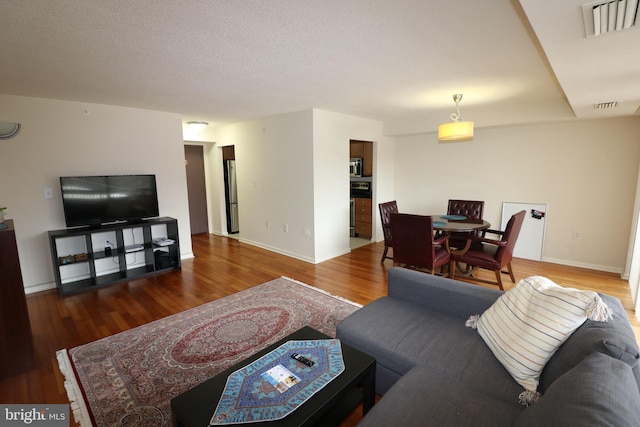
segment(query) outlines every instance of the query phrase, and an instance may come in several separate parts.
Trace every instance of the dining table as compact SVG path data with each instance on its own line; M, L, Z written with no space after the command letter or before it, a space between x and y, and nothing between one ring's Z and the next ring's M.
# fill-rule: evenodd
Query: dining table
M450 232L471 232L480 231L488 229L491 225L488 221L481 219L468 218L468 217L461 215L451 215L444 214L440 215L432 215L434 229Z
M438 214L440 215L431 215L433 220L433 227L436 232L469 233L469 234L489 229L491 225L488 221L481 219L475 219L460 215ZM462 254L466 253L470 248L472 241L471 239L467 239L464 247L460 248L451 248L450 253Z

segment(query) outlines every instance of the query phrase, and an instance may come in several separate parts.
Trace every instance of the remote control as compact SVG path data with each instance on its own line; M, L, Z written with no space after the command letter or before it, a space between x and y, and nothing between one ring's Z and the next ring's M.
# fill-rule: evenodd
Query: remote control
M290 356L294 359L308 366L309 367L311 367L316 363L311 360L297 353L294 353Z

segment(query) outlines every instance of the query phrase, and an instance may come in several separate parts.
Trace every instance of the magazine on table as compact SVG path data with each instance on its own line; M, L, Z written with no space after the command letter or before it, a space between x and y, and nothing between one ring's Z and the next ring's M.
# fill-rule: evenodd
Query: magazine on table
M301 379L280 364L279 364L263 373L262 376L263 379L268 382L276 388L281 394L299 382Z

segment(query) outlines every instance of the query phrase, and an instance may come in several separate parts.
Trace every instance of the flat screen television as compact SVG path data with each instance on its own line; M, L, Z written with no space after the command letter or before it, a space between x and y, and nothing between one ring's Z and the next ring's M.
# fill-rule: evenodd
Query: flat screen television
M108 223L138 221L146 218L157 217L159 213L156 183L155 175L113 175L111 176L74 176L60 177L60 182L65 219L67 227L86 226L95 226Z

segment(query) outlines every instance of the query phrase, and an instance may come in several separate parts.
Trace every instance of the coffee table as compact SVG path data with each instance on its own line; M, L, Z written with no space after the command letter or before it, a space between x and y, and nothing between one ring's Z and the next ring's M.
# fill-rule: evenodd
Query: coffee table
M352 412L361 401L363 405L363 416L375 404L375 372L376 364L374 358L341 342L345 370L292 413L279 420L266 421L262 423L230 424L234 426L264 424L275 427L292 426L337 425ZM310 327L304 327L252 356L171 400L173 423L174 427L204 427L208 426L226 384L227 378L230 374L260 358L290 340L308 340L329 339L330 337Z

